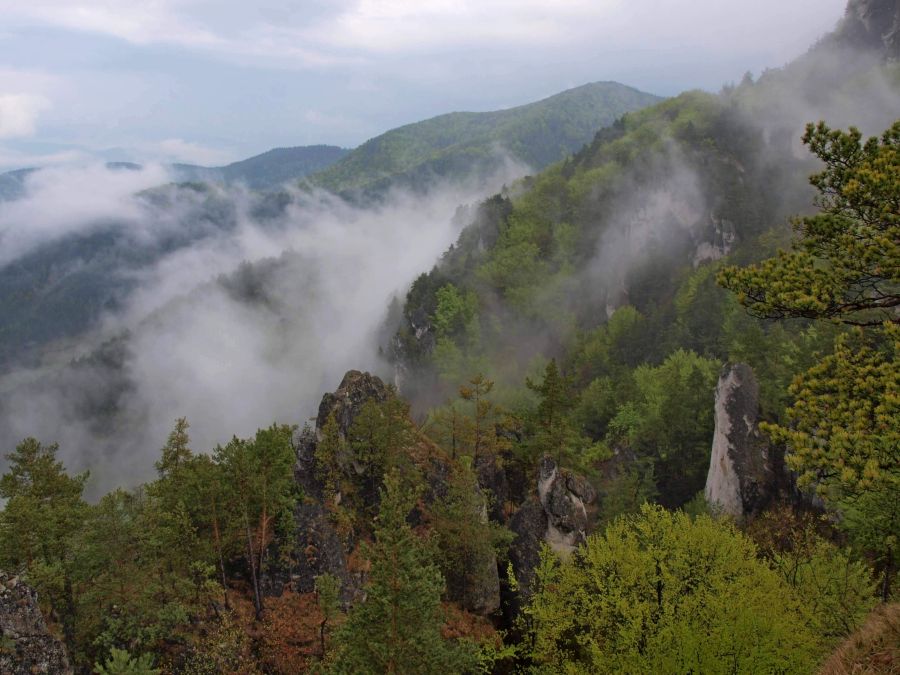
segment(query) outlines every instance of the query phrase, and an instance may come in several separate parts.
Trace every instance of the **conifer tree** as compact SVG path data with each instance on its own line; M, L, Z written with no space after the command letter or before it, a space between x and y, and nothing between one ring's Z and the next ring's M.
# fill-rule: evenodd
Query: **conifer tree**
M26 438L6 458L10 467L0 480L0 498L7 501L0 517L0 567L13 570L24 569L40 594L49 600L55 612L60 616L66 641L71 648L75 643L76 604L73 586L73 558L74 542L82 527L88 512L88 505L81 499L88 473L70 476L56 456L58 444L44 445L33 438Z
M161 452L161 458L154 464L161 478L177 472L179 468L189 461L193 454L189 446L189 436L187 432L189 425L186 418L177 418L175 426Z
M564 456L580 439L570 424L568 415L575 403L568 381L560 372L555 359L551 359L545 369L543 380L539 384L526 377L526 387L536 393L540 397L535 416L535 434L533 443L538 455L549 454L560 463Z
M370 583L366 590L366 599L352 610L336 636L336 647L331 666L332 673L410 673L463 672L471 663L469 652L461 646L444 640L441 634L442 616L440 598L445 584L431 556L428 545L411 529L406 519L416 500L416 495L402 481L398 471L392 471L386 476L375 533L376 541L365 551L371 563Z
M817 202L822 212L795 220L796 237L791 251L746 268L726 267L719 276L720 284L737 293L738 300L754 315L767 318L803 318L824 320L855 326L854 332L837 336L833 352L795 379L789 390L794 402L786 411L787 425L764 424L762 428L776 441L790 448L785 461L798 473L801 486L815 486L822 497L851 515L865 515L845 522L866 523L864 540L877 543L876 554L883 568L882 594L888 598L900 539L900 459L900 371L897 361L900 345L900 119L881 135L863 142L861 133L852 126L848 132L830 129L822 122L808 125L803 140L826 166L809 180L819 191ZM881 523L884 528L873 538L870 524Z

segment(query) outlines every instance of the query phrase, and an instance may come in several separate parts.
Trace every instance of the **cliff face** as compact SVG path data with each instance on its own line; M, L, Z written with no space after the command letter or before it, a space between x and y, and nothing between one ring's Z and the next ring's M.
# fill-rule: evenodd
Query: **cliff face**
M759 387L752 369L744 364L727 365L719 378L715 399L715 426L710 465L705 490L706 499L712 505L733 516L738 517L759 510L778 488L778 476L772 451L761 437L758 428L759 402Z
M0 572L0 673L11 675L60 674L71 674L72 669L63 645L49 633L38 605L36 592L17 577Z
M895 60L900 58L900 0L849 0L844 18L836 33L839 41L854 47L882 51L886 58Z

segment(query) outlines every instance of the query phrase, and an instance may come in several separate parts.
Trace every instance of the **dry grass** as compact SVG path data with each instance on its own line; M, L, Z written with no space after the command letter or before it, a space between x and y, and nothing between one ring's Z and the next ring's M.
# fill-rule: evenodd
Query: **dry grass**
M863 626L846 639L828 659L819 671L819 675L859 675L882 674L900 674L900 602L877 607L867 618Z

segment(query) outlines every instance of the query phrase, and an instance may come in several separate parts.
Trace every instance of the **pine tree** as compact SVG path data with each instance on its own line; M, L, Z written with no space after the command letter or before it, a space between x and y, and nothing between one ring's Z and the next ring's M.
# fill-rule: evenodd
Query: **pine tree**
M0 566L9 569L25 569L40 594L49 600L54 610L61 618L66 641L71 649L75 643L76 603L73 585L73 553L76 539L86 519L89 506L81 499L88 473L69 476L62 463L56 459L58 444L43 445L34 438L27 438L20 443L13 452L5 456L10 468L0 479L0 497L7 501L0 517Z
M161 451L161 458L154 464L161 477L165 477L177 472L179 468L189 461L193 454L189 446L189 437L187 431L189 425L186 418L177 418L174 429L170 434L166 444Z
M900 524L896 507L885 510L874 506L900 503L900 368L896 365L900 346L900 189L900 119L879 138L873 137L863 143L861 133L852 126L848 132L830 129L823 123L808 125L803 140L824 163L826 168L809 179L819 192L817 203L822 212L795 221L796 235L792 250L750 267L726 267L719 276L720 284L737 293L738 300L754 315L767 318L803 318L824 320L855 326L853 333L838 335L833 352L794 380L789 390L794 402L786 411L787 425L761 425L773 440L790 448L785 461L798 473L801 486L815 486L823 498L847 512L867 512L858 522L882 523L885 529L873 538L869 526L863 539L880 542L875 552L883 567L882 595L887 598L900 544Z
M375 534L376 542L365 550L371 565L370 583L366 590L366 599L352 610L336 636L336 647L331 667L333 673L410 673L462 672L471 664L470 654L463 647L444 640L441 634L442 616L440 599L444 584L439 570L432 559L427 544L412 531L406 519L415 502L416 495L402 483L398 471L392 471L386 477Z
M555 359L551 360L546 366L542 382L538 383L526 377L526 387L537 394L540 399L534 418L536 428L533 443L538 456L546 454L555 458L559 464L563 458L580 441L569 420L569 414L575 403L568 381L560 372Z

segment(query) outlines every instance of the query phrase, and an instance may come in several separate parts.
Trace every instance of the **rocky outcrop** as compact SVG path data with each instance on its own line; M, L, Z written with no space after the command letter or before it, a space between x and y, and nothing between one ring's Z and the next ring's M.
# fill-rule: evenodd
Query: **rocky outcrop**
M540 463L537 485L537 496L526 500L510 520L509 527L515 535L509 554L514 573L522 596L528 596L535 569L539 561L541 543L546 543L562 555L567 555L586 539L590 522L588 507L597 499L597 492L584 477L560 468L552 458L545 456Z
M385 401L391 392L381 379L368 373L353 370L347 372L336 392L324 394L319 407L315 428L305 428L294 437L297 456L294 472L295 481L301 489L303 497L295 507L296 542L291 583L299 593L313 592L316 577L328 573L342 581L342 599L347 604L359 595L363 579L349 570L348 561L356 542L338 533L323 503L323 484L321 476L317 470L316 449L324 427L330 415L334 414L340 433L345 437L364 404L370 400Z
M548 521L544 540L557 552L567 554L585 540L588 527L588 515L587 506L596 500L596 492L587 480L583 477L558 467L552 458L546 456L541 460L538 484L538 495Z
M488 514L491 520L504 525L506 520L504 506L510 499L510 490L507 476L497 457L492 455L479 456L475 466L479 485L488 494Z
M738 517L759 511L778 492L781 473L777 453L771 449L761 436L758 428L759 408L759 387L752 369L746 364L726 365L720 376L715 395L715 426L710 465L705 488L706 500L713 506L732 516Z
M340 580L342 600L346 603L350 602L358 592L360 585L350 572L348 566L348 558L350 543L340 536L329 518L326 510L318 501L306 499L302 501L296 506L294 514L297 525L296 534L295 570L293 580L295 590L301 594L315 591L315 578L328 573Z
M73 672L63 645L49 633L38 605L36 592L17 577L0 572L0 672L5 675L68 674Z
M860 48L880 52L888 59L900 59L900 3L895 0L849 0L844 18L837 32L838 41L856 48Z
M515 537L509 549L509 558L523 599L528 597L534 576L534 572L540 561L540 548L548 528L548 519L541 502L536 498L532 497L524 503L511 518L509 526Z
M352 370L347 372L342 380L338 389L332 393L326 393L323 397L319 407L316 422L316 430L319 435L329 416L333 413L342 434L346 435L356 417L366 401L373 399L379 402L385 401L388 397L390 392L381 379L366 372Z

